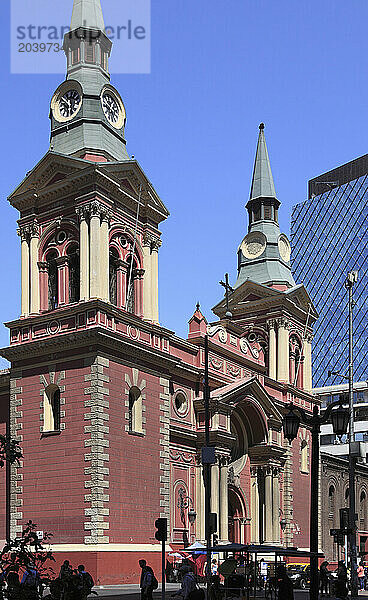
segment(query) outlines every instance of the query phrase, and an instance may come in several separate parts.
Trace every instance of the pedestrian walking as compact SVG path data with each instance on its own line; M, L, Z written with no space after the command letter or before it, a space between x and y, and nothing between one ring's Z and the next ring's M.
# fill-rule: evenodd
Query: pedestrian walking
M33 562L29 562L23 575L21 582L21 586L26 592L28 594L29 600L38 600L41 583L39 574Z
M276 576L277 582L278 596L278 600L294 600L294 591L293 584L291 580L287 574L286 567L283 565L278 565Z
M360 585L360 589L363 590L365 589L365 570L364 565L362 560L357 568L357 572L358 580Z
M196 578L190 566L184 565L181 569L181 577L182 575L181 588L171 596L181 596L183 600L204 600L204 591L198 586Z
M152 600L152 594L154 589L157 589L158 583L152 568L147 564L145 559L139 560L139 564L142 570L141 573L140 582L141 596L141 600Z
M329 562L325 561L321 564L319 574L320 572L320 591L322 596L325 595L329 595L329 572L328 567L327 569Z
M92 589L94 586L94 581L91 575L85 570L85 566L81 564L77 568L77 575L79 579L78 582L78 588L80 592L80 596L81 600L86 600L91 593Z

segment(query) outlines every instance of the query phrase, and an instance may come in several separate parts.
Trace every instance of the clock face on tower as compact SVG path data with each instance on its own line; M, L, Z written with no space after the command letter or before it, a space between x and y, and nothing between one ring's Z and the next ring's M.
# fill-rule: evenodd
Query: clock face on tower
M114 128L119 129L123 127L125 120L125 113L124 106L122 102L117 93L115 93L111 88L105 88L101 96L101 103L104 114L107 120Z
M73 116L77 111L81 102L81 97L77 90L73 89L68 91L60 98L59 103L59 107L60 113L64 118L68 118Z
M80 85L77 81L69 80L59 86L54 95L51 102L51 108L54 119L60 123L64 123L74 118L82 107L82 89Z
M118 121L119 117L119 112L120 112L118 103L115 99L109 92L104 92L102 99L102 104L105 115L109 122L115 126Z

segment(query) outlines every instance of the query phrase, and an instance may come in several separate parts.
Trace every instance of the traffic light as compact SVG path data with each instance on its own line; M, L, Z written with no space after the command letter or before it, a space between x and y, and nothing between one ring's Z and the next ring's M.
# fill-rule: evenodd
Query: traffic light
M217 513L210 513L209 516L209 533L211 534L215 534L213 533L217 532Z
M216 546L218 543L218 536L215 532L213 535L213 546Z
M349 527L349 509L347 508L342 508L339 510L340 516L340 529L348 529Z
M156 526L157 530L155 533L155 538L159 541L166 541L167 539L167 518L157 518L155 522L155 528Z

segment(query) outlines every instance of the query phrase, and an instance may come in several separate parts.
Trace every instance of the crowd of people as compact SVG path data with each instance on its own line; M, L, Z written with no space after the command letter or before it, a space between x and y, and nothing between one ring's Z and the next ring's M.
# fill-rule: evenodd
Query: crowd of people
M86 600L91 593L94 583L92 576L86 571L84 565L80 565L74 570L69 561L65 560L62 566L58 577L52 580L42 579L36 567L31 561L19 574L19 570L12 565L4 569L0 575L0 600L39 600L42 598L45 600ZM44 589L49 587L49 594L44 597Z

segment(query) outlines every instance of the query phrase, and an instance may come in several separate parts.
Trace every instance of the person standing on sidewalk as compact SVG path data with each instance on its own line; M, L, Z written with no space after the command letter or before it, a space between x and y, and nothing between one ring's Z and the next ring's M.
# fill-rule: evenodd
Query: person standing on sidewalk
M141 596L141 600L152 600L152 594L153 590L157 588L158 586L157 580L154 575L152 568L148 566L145 559L139 560L139 564L142 570L141 575L140 582Z
M360 586L360 590L364 590L365 588L365 571L363 562L362 560L357 568L357 573L358 579Z

